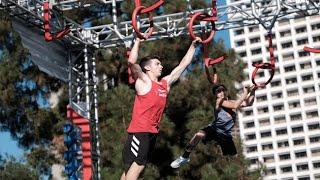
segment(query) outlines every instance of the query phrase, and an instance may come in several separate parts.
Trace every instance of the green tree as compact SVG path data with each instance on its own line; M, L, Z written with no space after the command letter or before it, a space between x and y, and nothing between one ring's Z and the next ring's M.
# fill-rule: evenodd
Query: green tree
M39 175L27 165L22 163L11 157L12 158L7 158L6 160L2 160L0 155L0 179L10 180L14 180L18 179L23 180L35 180L39 179Z

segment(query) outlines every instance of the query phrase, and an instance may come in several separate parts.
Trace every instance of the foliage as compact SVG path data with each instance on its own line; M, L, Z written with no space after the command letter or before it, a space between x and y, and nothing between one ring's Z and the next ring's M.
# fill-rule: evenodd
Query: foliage
M30 149L28 156L32 167L36 170L38 174L48 173L53 160L47 149L45 152L43 147L49 145L55 135L60 134L62 130L61 125L65 118L65 107L63 111L59 108L62 104L66 107L62 97L59 106L55 109L45 109L38 104L37 99L40 93L48 96L62 87L62 83L52 77L50 77L39 70L39 68L32 63L30 54L27 49L23 47L20 36L12 28L10 18L0 10L0 22L1 26L0 41L1 48L8 54L0 58L0 108L1 112L0 117L0 126L1 130L7 130L11 132L12 137L18 141L20 147L27 149L40 145L41 149L35 148ZM19 162L13 162L6 165L11 172L10 168ZM16 165L21 171L25 171L23 165ZM23 177L31 177L27 179L35 179L31 173L30 176L20 176ZM8 175L4 174L6 178Z
M35 180L39 179L39 175L27 165L22 163L11 157L11 158L5 160L1 160L1 155L0 157L0 179L11 180L18 180L16 179L23 180Z
M51 167L55 161L54 155L53 155L51 151L43 146L39 146L39 147L32 148L30 153L27 154L27 160L28 164L40 174L43 174L50 175L51 171Z

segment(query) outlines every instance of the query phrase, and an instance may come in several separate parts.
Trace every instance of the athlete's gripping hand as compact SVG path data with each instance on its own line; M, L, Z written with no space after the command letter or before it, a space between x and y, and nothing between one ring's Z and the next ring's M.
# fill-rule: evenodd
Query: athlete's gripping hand
M203 40L199 37L197 37L192 41L192 45L196 46L200 44L202 41Z

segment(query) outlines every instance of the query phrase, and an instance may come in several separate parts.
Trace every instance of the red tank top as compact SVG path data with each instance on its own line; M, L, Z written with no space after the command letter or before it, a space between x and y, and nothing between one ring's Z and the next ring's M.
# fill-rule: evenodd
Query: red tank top
M166 80L161 79L160 84L152 81L152 85L151 89L148 93L144 95L140 95L136 94L133 108L132 117L131 121L127 130L130 133L142 132L159 133L159 124L161 120L164 109L166 105L166 98L168 93Z

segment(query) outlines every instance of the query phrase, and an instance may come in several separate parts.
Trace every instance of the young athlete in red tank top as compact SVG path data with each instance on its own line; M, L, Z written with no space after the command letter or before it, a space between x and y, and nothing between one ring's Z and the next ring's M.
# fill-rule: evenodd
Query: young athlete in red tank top
M140 132L159 133L159 125L164 109L166 105L166 98L168 93L166 80L161 79L160 84L152 81L152 85L151 89L147 94L143 95L136 95L135 98L131 121L129 126L126 132L133 133Z
M195 51L195 43L201 41L201 39L197 37L191 44L186 54L177 67L167 76L165 76L160 82L158 79L161 75L163 67L158 57L147 57L142 59L138 65L137 62L140 39L137 38L129 56L128 63L131 70L133 78L135 79L135 85L136 93L131 121L127 130L128 134L128 137L123 150L123 158L125 165L125 170L121 177L121 180L132 179L137 179L147 163L150 156L150 153L155 145L156 137L159 131L159 126L166 103L166 99L171 85L179 78L182 73L191 62Z

